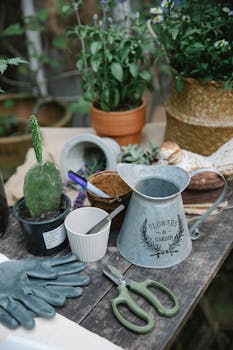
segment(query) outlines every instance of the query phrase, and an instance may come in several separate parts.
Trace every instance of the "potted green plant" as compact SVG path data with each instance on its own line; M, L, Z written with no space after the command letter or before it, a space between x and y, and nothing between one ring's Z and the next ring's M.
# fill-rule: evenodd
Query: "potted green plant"
M146 88L153 89L152 76L150 72L150 66L152 62L151 55L154 51L153 43L146 27L145 22L140 16L139 12L128 15L124 12L124 1L99 1L100 7L99 13L93 14L93 24L82 24L80 18L79 14L83 1L72 1L72 6L77 18L77 25L68 29L67 34L72 38L79 39L81 47L80 51L77 56L77 60L76 65L81 74L81 86L83 93L82 99L80 101L80 108L84 106L90 105L91 123L99 136L109 136L113 138L121 145L126 145L130 143L139 143L142 129L146 120L146 103L143 95ZM124 14L123 20L117 21L112 18L112 12L116 4L121 7L120 11ZM68 11L68 7L64 5L64 11Z
M231 1L223 0L191 0L175 1L162 1L158 7L150 8L152 18L148 21L148 27L154 38L156 45L162 56L166 58L173 74L173 90L166 104L167 120L165 138L174 140L183 148L207 155L212 153L233 136L233 122L232 118L233 100L232 89L233 73L232 66L233 46L232 41L233 9Z
M60 172L56 167L54 163L50 161L44 161L42 158L42 150L40 130L35 116L31 116L30 121L34 149L37 161L27 172L24 179L24 197L20 198L13 206L13 214L19 222L26 241L26 247L29 252L35 255L47 255L58 252L67 244L67 239L63 222L71 207L71 202L69 197L62 192L63 188Z
M48 18L48 9L42 9L37 11L31 16L24 16L19 23L11 23L2 30L0 34L2 52L9 55L17 53L17 41L21 41L24 43L20 48L19 55L25 59L14 58L10 59L0 58L0 72L5 71L9 64L12 68L7 70L6 74L0 76L0 81L1 87L4 83L7 88L3 88L5 93L0 95L0 165L5 181L14 172L16 167L24 162L25 158L26 152L32 144L30 132L27 127L30 114L36 114L40 125L47 127L51 126L56 127L68 126L71 124L72 114L64 100L57 99L50 95L44 88L48 80L42 80L38 73L43 70L44 74L47 66L59 65L56 59L52 59L46 50L38 51L37 47L35 42L26 39L28 32L41 36L45 39L45 25ZM8 93L10 86L14 86L14 93ZM58 46L58 40L52 41ZM18 64L23 62L28 64Z

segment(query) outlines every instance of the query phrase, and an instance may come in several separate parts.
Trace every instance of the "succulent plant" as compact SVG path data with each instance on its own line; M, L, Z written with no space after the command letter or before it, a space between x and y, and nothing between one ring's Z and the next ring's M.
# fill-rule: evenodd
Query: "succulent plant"
M40 130L37 120L36 116L31 116L30 120L30 124L32 136L33 145L37 161L27 172L25 176L24 183L24 193L25 205L33 219L39 217L43 214L45 214L49 211L58 210L60 205L62 193L62 181L60 172L52 161L46 161L42 160L42 146Z
M127 163L142 164L149 165L155 160L156 160L158 153L158 147L156 146L152 143L150 143L149 146L149 150L144 150L140 148L138 144L136 144L125 146L122 147L121 160L121 162Z

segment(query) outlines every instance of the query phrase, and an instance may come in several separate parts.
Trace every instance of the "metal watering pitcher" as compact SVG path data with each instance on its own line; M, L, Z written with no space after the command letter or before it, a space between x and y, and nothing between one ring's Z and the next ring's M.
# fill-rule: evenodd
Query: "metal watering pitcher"
M129 261L136 265L149 268L165 268L173 266L181 262L188 256L191 251L192 247L191 239L197 239L199 236L198 226L219 204L223 199L227 191L227 184L225 179L222 174L212 169L200 169L192 173L191 175L181 168L171 165L159 165L149 166L121 163L117 165L117 170L121 178L132 188L133 192L122 226L118 238L117 246L121 254ZM192 176L198 173L206 172L207 171L212 171L218 174L224 181L223 191L214 203L189 229L186 220L181 194L188 185Z

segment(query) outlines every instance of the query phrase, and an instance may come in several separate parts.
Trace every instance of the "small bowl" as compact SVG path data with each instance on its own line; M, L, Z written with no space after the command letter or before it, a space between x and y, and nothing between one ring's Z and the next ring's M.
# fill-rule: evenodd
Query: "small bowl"
M102 198L96 195L89 191L87 191L87 196L91 206L101 208L109 213L115 209L119 204L123 204L126 208L112 220L111 230L119 230L122 224L129 202L131 197L132 191L130 187L124 182L116 171L103 171L93 175L88 178L88 182L94 185L103 191L111 197L109 198Z
M108 215L108 213L100 208L90 207L83 207L74 210L68 214L64 222L70 246L73 253L78 257L80 261L85 262L94 262L99 260L103 258L106 254L109 235L110 228L111 224L111 220L109 218L107 224L100 230L96 233L87 235L84 234L102 219Z

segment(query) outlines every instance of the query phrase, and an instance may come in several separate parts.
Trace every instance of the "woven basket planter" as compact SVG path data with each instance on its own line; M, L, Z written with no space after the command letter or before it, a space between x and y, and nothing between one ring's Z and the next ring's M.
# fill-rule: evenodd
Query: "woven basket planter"
M225 89L223 84L212 81L210 82L202 82L189 78L183 78L183 89L181 94L177 93L175 85L175 78L173 81L173 86L171 95L166 106L167 118L167 122L165 134L165 140L170 140L174 141L182 148L204 155L210 155L231 138L233 137L233 92Z

